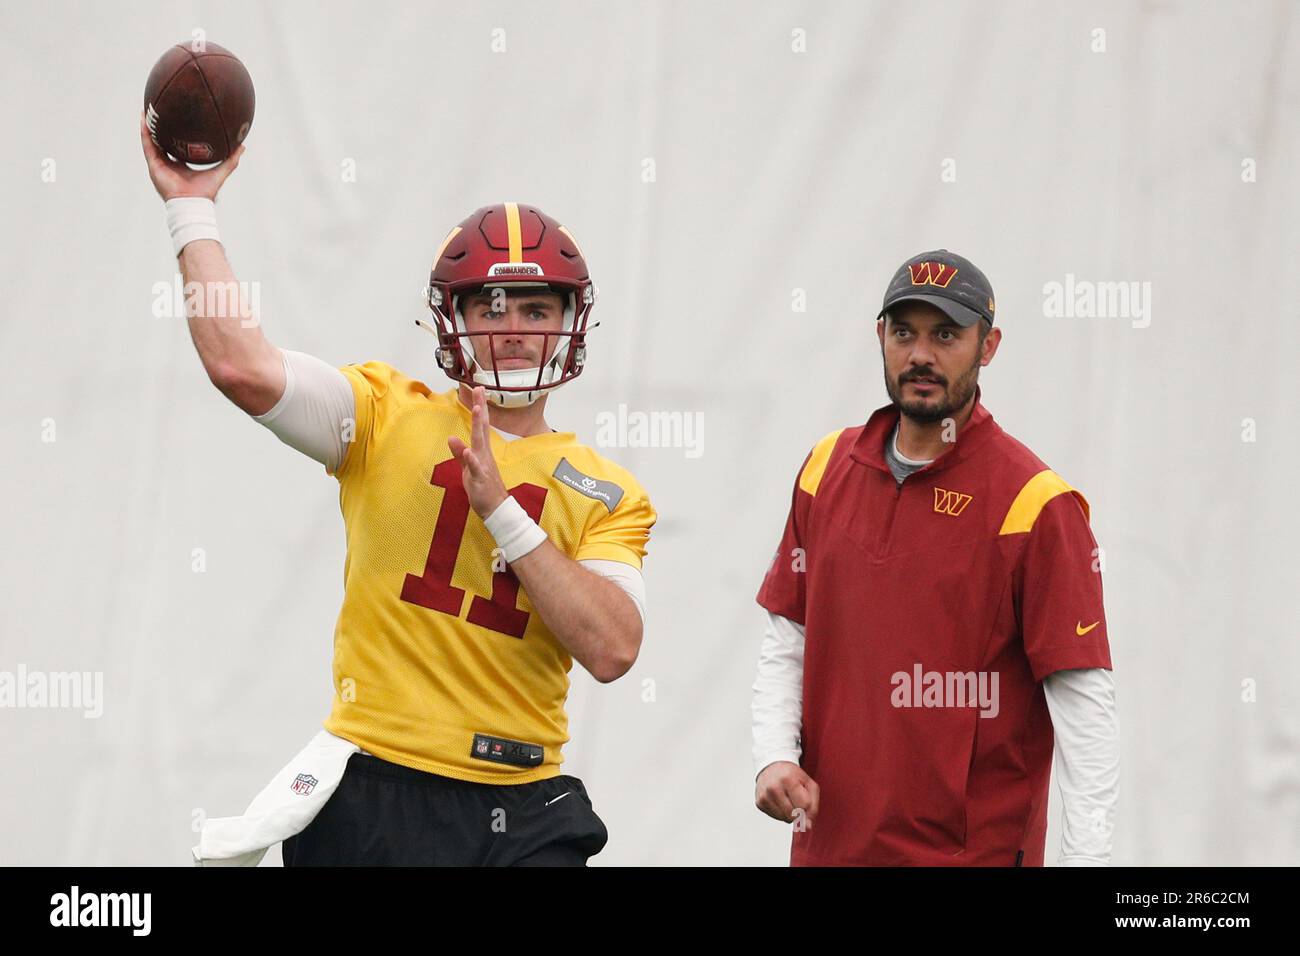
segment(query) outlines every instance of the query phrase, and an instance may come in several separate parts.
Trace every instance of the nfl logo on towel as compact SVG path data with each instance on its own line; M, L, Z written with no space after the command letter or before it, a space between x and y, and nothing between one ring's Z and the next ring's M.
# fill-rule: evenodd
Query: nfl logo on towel
M298 775L292 784L292 788L295 793L302 795L306 795L310 794L314 787L318 783L318 779L306 773Z

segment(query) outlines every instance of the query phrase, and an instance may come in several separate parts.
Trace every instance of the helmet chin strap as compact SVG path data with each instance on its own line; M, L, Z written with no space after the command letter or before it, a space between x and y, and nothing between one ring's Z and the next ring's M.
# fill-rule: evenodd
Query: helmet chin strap
M538 368L506 370L496 374L483 370L475 358L476 371L471 375L476 383L485 386L487 400L493 404L505 408L525 407L534 403L545 394L548 389L533 389L526 391L503 391L494 387L498 383L508 386L525 385L538 380Z

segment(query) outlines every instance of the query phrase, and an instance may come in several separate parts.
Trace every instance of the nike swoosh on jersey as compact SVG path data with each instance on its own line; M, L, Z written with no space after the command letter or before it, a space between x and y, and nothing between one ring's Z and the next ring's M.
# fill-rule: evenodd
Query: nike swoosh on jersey
M551 800L546 802L545 805L548 806L557 801L570 794L573 791L566 791L566 792L556 797Z
M1083 627L1080 621L1076 623L1076 631L1077 635L1081 636L1085 635L1099 624L1101 621L1097 621L1086 627Z

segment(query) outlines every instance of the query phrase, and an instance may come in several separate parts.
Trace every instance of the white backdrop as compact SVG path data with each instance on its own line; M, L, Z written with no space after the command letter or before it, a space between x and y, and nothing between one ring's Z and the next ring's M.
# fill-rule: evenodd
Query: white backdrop
M891 273L909 254L943 245L973 259L993 281L1005 340L980 381L993 416L1089 498L1100 545L1124 744L1115 864L1300 864L1300 606L1295 552L1300 288L1296 266L1300 13L1294 3L733 3L183 3L6 5L0 16L4 97L1 421L0 670L103 672L103 716L67 709L0 709L0 864L188 864L194 814L234 815L317 729L329 710L331 634L341 594L344 541L335 481L231 406L205 379L182 320L153 316L154 286L175 274L160 203L147 178L136 132L144 79L156 56L200 27L248 64L259 96L247 154L218 201L222 234L239 279L259 282L267 337L337 364L381 358L442 390L428 335L415 327L431 254L450 226L478 206L507 199L535 203L563 221L581 241L601 291L587 372L552 399L548 420L594 444L598 414L618 409L703 413L703 448L601 449L637 474L660 514L646 563L650 615L643 653L629 676L603 687L575 668L566 770L584 778L612 839L594 864L784 864L789 830L754 810L748 708L762 620L754 595L783 525L795 471L814 440L886 403L872 319ZM1045 316L1044 285L1065 279L1150 282L1150 321ZM1057 858L1060 804L1053 781L1047 859Z

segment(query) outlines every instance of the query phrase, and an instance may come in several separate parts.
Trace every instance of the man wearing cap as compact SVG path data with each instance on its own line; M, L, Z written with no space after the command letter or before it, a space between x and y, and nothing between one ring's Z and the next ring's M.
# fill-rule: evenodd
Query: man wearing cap
M893 276L876 322L890 404L874 411L864 425L838 429L815 444L799 471L782 540L756 598L769 614L752 697L757 806L769 815L794 824L791 865L1043 865L1053 740L1063 811L1062 865L1108 865L1118 780L1118 729L1097 547L1085 497L998 425L980 401L979 369L991 362L1001 340L992 288L983 273L967 260L943 249L910 258Z

